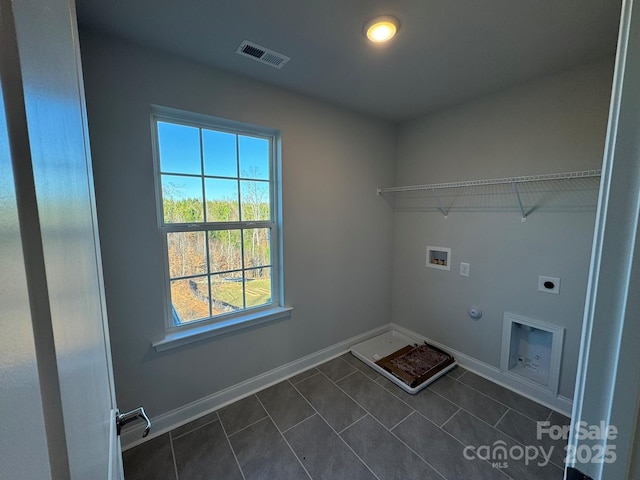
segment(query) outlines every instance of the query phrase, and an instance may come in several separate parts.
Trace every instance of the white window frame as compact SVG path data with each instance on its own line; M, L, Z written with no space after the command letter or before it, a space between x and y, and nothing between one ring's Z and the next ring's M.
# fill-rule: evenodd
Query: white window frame
M292 308L284 305L284 295L282 253L281 164L281 147L280 132L277 130L230 120L163 107L153 106L151 112L151 126L158 232L161 238L163 258L164 282L164 338L152 343L156 350L161 351L269 321L290 317ZM261 221L212 222L192 224L164 224L162 188L157 122L162 121L200 128L204 128L239 135L255 136L270 139L271 151L270 174L269 181L271 220ZM247 228L271 228L271 256L272 300L270 304L254 307L244 308L240 310L179 325L175 322L171 297L167 236L172 232L205 231Z

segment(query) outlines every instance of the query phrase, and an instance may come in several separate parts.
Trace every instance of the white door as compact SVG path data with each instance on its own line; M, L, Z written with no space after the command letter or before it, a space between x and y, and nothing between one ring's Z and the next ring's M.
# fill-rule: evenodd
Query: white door
M588 288L572 418L574 422L584 422L590 430L602 422L618 431L614 435L607 432L585 436L582 429L572 428L569 442L569 463L590 477L598 479L640 479L640 378L638 374L640 326L638 314L640 305L640 134L640 1L626 0L622 3L622 12L605 153Z
M8 347L0 355L0 373L14 382L10 386L25 385L29 388L4 388L0 400L17 408L19 416L30 414L19 410L25 404L33 416L25 425L34 427L19 429L19 422L0 430L0 444L3 448L2 478L105 479L122 479L122 464L115 424L115 402L88 138L75 11L72 0L0 0L0 77L3 99L0 146L6 191L0 195L0 217L7 222L1 227L15 234L6 242L0 241L3 255L11 255L14 278L0 277L1 296L0 305L12 305L2 312L3 346ZM14 443L32 445L34 456L14 462L9 458L21 455ZM32 476L24 463L35 462ZM19 432L22 443L9 438Z

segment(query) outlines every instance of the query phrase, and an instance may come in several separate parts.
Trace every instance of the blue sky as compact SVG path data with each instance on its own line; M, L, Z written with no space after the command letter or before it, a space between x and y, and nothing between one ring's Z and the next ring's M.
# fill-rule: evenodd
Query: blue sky
M237 151L239 151L239 164L241 176L250 178L268 180L269 168L269 141L266 139L202 129L202 137L204 160L204 174L219 177L236 177L238 172L238 158ZM163 185L172 184L176 197L189 198L202 198L200 178L169 175L166 173L201 175L200 138L200 128L163 122L158 122L158 134L161 172L163 173ZM205 186L208 200L215 199L237 198L237 181L225 179L205 179Z

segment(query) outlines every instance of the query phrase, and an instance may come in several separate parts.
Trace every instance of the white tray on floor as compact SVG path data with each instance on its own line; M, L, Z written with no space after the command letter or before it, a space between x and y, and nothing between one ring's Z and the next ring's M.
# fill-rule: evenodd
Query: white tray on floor
M356 357L409 393L413 394L417 393L434 381L444 375L458 364L455 362L435 374L431 377L415 387L411 387L391 373L376 364L375 362L395 352L408 345L421 344L421 341L408 337L398 332L392 330L382 335L378 336L356 345L352 346L351 353Z

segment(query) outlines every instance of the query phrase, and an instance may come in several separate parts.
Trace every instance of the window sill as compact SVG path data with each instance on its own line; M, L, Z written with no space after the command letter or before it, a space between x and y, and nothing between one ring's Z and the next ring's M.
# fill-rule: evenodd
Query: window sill
M293 307L285 307L276 307L256 312L252 312L227 320L215 323L191 327L183 327L171 332L167 332L164 338L151 344L159 352L182 346L205 339L228 333L267 322L279 319L290 318Z

